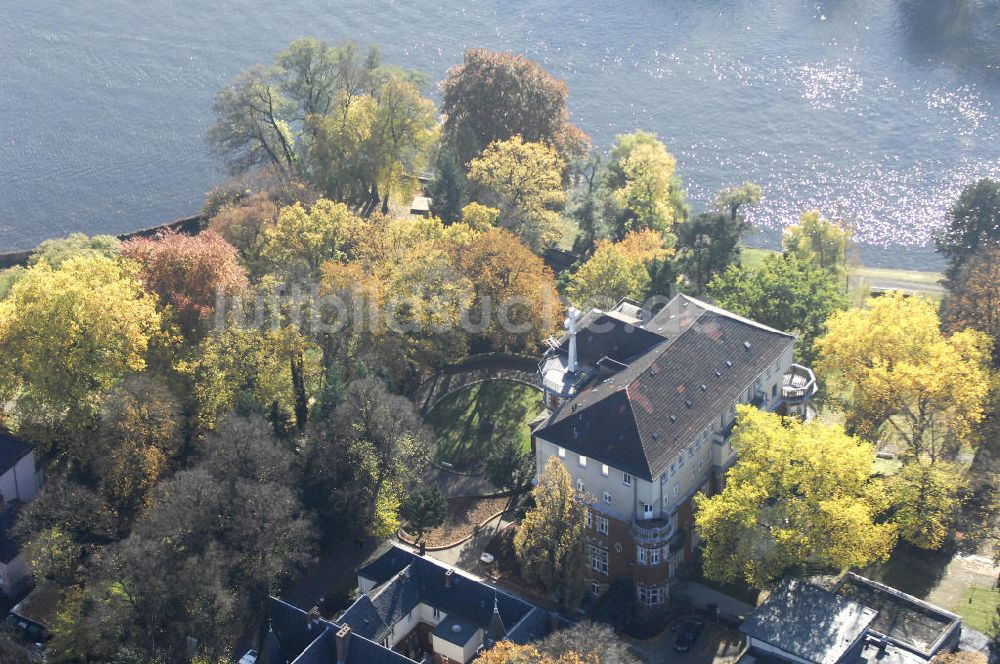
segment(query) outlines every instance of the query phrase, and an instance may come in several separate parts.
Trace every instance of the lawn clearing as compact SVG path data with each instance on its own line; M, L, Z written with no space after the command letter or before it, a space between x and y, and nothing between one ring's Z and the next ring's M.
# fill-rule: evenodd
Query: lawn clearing
M467 387L443 399L427 416L427 422L435 429L435 440L432 451L433 459L450 464L457 470L478 470L495 440L507 437L516 437L525 451L530 450L530 435L529 424L543 409L542 395L537 389L509 381L489 381Z
M966 589L962 602L949 608L962 617L964 623L971 628L987 634L991 633L992 622L997 615L997 610L1000 605L1000 589L976 586L971 586Z

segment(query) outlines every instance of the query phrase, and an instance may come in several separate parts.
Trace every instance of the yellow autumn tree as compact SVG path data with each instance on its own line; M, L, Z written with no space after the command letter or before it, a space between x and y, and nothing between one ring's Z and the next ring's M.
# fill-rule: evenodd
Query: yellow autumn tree
M532 492L535 507L528 511L514 539L515 550L524 580L540 585L552 599L565 608L573 607L582 595L584 576L584 544L585 522L588 503L586 496L577 494L572 485L572 478L557 457L551 457Z
M18 418L57 423L72 430L87 425L100 408L104 395L115 387L127 373L143 371L147 348L161 321L155 297L144 291L134 264L127 261L95 256L69 258L56 270L45 261L29 268L13 286L8 297L0 303L0 385L0 399L15 399Z
M991 341L982 332L966 329L947 335L942 333L940 320L933 304L925 299L894 293L876 300L867 308L835 313L828 322L826 334L817 341L819 356L818 368L833 390L842 391L847 395L847 430L873 442L885 437L902 445L906 457L936 460L953 458L962 444L976 443L975 428L982 418L989 387L988 355Z
M498 223L518 236L534 251L539 253L555 244L562 235L563 229L558 212L566 201L561 178L564 163L555 150L546 144L525 142L518 135L510 139L491 143L479 158L472 160L469 165L468 178L476 202L499 210Z
M673 251L664 246L664 237L658 232L650 230L628 233L621 242L599 241L593 254L570 278L568 293L571 299L580 306L595 306L608 309L624 298L643 300L651 282L650 265L656 260L669 257Z
M704 542L704 573L710 578L728 582L740 578L759 588L795 567L811 563L841 570L887 559L896 541L896 526L875 521L888 505L879 485L872 478L874 447L845 434L841 428L815 420L805 423L743 405L739 407L732 443L739 456L735 465L727 472L725 489L711 497L696 495L696 527Z

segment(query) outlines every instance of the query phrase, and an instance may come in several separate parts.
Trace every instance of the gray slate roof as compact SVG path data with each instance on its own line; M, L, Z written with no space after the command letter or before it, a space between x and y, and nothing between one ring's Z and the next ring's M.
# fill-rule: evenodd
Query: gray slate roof
M818 664L835 664L863 637L876 617L877 611L801 580L790 580L780 585L740 628L741 632L808 661Z
M577 341L581 360L606 352L610 346L628 349L636 354L612 358L629 365L613 375L594 378L535 431L538 437L650 481L662 473L689 443L740 396L748 385L794 343L794 336L748 320L681 294L674 299L642 328L631 326L607 316L585 315ZM582 326L597 322L618 324L604 334L592 334ZM630 345L618 339L629 335L638 342Z
M441 610L447 616L442 623L461 625L461 634L438 635L464 645L477 628L489 631L495 604L503 625L514 626L506 637L520 644L546 636L552 625L547 613L522 600L462 574L453 573L450 587L446 583L447 567L396 546L358 571L360 575L369 579L386 578L383 583L361 597L335 622L317 619L309 623L306 612L273 597L268 600L266 620L261 632L258 664L336 664L336 632L343 625L350 626L351 632L345 664L413 664L408 658L380 645L390 626L402 620L422 602ZM571 624L563 619L559 626Z

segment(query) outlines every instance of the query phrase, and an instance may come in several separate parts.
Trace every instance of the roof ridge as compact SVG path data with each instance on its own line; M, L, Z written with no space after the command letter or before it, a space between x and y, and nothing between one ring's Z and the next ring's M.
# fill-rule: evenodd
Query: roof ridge
M795 335L763 324L714 305L685 294L678 295L696 305L714 313L766 331L793 338L797 338ZM694 326L693 323L688 329Z

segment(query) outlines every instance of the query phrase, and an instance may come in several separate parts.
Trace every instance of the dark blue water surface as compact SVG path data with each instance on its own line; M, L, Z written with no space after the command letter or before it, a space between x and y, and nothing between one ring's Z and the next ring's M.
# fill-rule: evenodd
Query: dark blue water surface
M204 141L215 91L242 68L266 61L291 40L304 35L380 44L388 61L424 70L438 80L470 45L524 52L570 83L572 119L604 146L617 134L639 128L655 131L675 154L696 209L719 187L751 179L764 185L764 199L753 220L766 231L757 240L773 242L778 229L809 207L854 221L868 263L906 267L937 266L926 243L963 185L980 176L1000 177L1000 11L997 0L628 0L436 0L422 3L387 0L140 0L4 0L0 16L0 250L27 248L48 237L72 232L119 233L197 211L206 191L223 178Z

